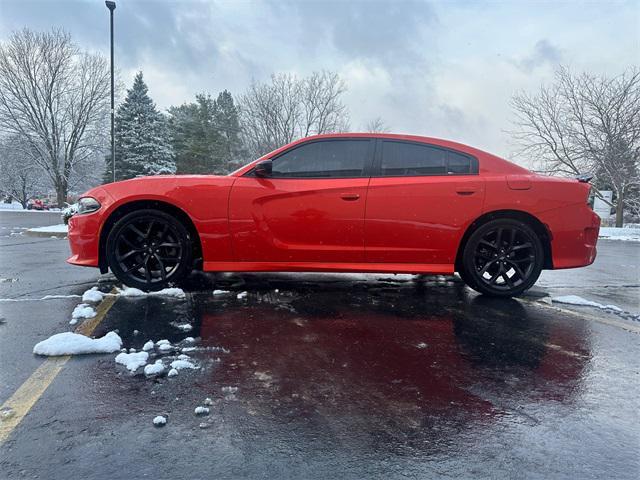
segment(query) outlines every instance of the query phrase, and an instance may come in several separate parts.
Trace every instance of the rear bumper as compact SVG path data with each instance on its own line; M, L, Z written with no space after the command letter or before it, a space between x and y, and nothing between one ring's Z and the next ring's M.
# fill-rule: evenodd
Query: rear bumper
M597 254L597 243L600 225L600 217L594 213L588 205L580 203L541 214L539 217L549 230L551 234L551 244L553 267L555 269L573 268L587 266L594 262Z

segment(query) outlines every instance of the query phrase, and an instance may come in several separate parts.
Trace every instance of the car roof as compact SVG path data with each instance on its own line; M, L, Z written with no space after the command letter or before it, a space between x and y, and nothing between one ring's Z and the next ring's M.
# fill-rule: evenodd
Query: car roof
M241 176L252 168L260 161L272 158L277 156L282 152L290 149L300 144L315 140L329 139L352 138L384 139L410 141L438 146L447 148L471 155L482 160L480 167L481 171L504 171L504 173L531 173L530 171L513 163L482 150L458 142L434 137L406 134L382 133L351 132L347 133L333 133L308 136L287 144L272 151L231 173L232 176Z

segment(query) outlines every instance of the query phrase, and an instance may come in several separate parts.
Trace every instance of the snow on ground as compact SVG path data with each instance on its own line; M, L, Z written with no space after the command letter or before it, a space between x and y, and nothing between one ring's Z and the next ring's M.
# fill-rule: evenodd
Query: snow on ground
M178 370L185 369L197 369L198 367L196 366L191 362L187 360L183 360L180 359L173 361L170 365L172 369Z
M197 415L208 415L210 411L209 407L199 406L194 409L194 413Z
M112 353L118 351L122 346L122 340L118 334L114 332L109 332L103 337L94 339L78 334L70 332L62 332L54 335L45 340L38 343L34 346L33 353L39 355L52 356L81 354L102 353Z
M156 416L153 420L153 424L156 426L160 427L166 425L167 421L166 417L162 416Z
M610 227L601 227L600 229L599 238L612 240L633 241L640 242L640 228L634 227L626 227L622 228Z
M230 293L230 291L226 290L215 289L213 292L213 295L222 295Z
M27 230L27 232L44 233L68 233L68 226L63 224L58 224L60 225L55 225L40 227L31 228Z
M247 297L248 296L248 292L246 291L240 292L242 293L237 294L237 299L243 299Z
M576 295L568 295L564 296L551 297L551 301L555 303L567 304L571 305L592 307L604 310L607 310L617 312L622 312L622 309L614 305L606 305L596 302L588 300Z
M142 350L144 351L148 351L153 350L155 345L153 341L149 340L143 345Z
M87 304L83 303L77 305L74 309L72 313L72 318L73 320L93 318L96 316L96 312L94 308Z
M168 296L178 298L185 298L186 296L185 292L179 288L166 288L159 291L151 292L145 292L139 289L131 287L123 286L123 289L118 289L118 295L125 297L132 297L155 296Z
M104 294L98 290L98 287L93 287L83 293L82 297L82 301L85 302L98 303L102 301Z
M173 377L178 375L179 373L177 369L173 368L171 368L167 375L169 377Z
M52 208L49 210L33 210L23 209L22 205L18 202L15 201L10 204L4 202L0 202L0 210L9 210L13 212L30 213L37 213L58 212L62 210L58 208Z
M115 362L119 364L124 365L129 371L135 372L139 368L145 365L147 362L149 356L148 352L123 353L118 354L115 358Z
M144 368L144 374L147 376L153 376L162 374L164 372L165 368L163 364L162 360L158 359L154 364L147 364Z

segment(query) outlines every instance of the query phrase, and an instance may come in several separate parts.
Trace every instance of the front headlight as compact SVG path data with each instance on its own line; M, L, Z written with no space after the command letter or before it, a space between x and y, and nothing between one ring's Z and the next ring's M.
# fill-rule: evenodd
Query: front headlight
M95 198L91 197L81 197L76 204L77 208L76 210L78 214L85 214L93 212L98 210L101 206L99 202Z

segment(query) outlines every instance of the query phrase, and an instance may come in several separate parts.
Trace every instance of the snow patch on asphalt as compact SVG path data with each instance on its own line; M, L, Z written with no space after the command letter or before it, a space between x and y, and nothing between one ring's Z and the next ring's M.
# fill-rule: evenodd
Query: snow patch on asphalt
M144 368L144 374L147 376L156 376L161 374L164 372L165 368L163 364L162 360L158 359L154 364L147 364Z
M94 308L87 304L83 303L77 305L74 309L72 313L72 318L73 320L93 318L96 316L96 312Z
M621 228L611 227L601 227L599 233L599 238L604 239L612 240L627 241L640 242L640 228L635 228L625 227Z
M33 353L38 355L51 356L102 353L112 353L118 351L122 346L122 340L118 334L114 332L109 332L103 337L95 339L71 332L62 332L54 335L43 341L36 344L33 349Z
M138 352L134 353L122 353L118 354L115 358L115 362L119 364L124 365L129 371L135 372L139 368L145 365L147 362L149 355L147 352Z
M573 305L593 307L606 310L612 310L618 312L622 312L622 309L614 305L606 305L596 302L588 300L576 295L568 295L564 296L551 297L552 302L557 303Z
M166 288L158 291L150 292L145 292L139 289L131 287L123 286L123 288L118 290L118 295L125 297L133 297L156 296L166 296L178 298L186 298L186 294L182 289L173 287L174 288Z
M162 426L166 425L167 421L166 417L162 416L155 416L153 420L153 424L158 427L162 427Z
M102 301L104 297L104 294L98 290L98 287L93 287L83 293L82 298L82 302L98 303Z
M174 361L173 360L170 365L172 369L180 370L183 369L196 369L198 368L195 364L188 360L185 360L179 359Z
M68 233L68 226L63 224L56 225L46 226L41 227L37 227L28 229L27 232L44 233Z

